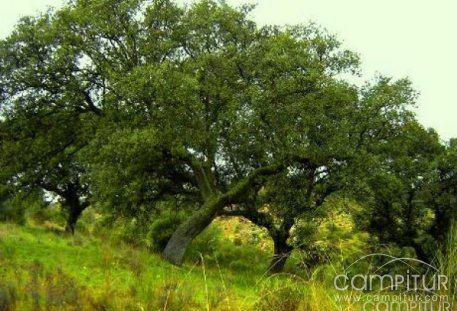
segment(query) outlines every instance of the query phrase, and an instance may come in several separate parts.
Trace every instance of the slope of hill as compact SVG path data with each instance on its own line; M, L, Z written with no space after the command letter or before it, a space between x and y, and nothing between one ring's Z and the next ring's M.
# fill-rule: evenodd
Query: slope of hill
M255 258L238 258L240 264L233 266L220 266L217 258L203 257L178 268L162 261L160 257L143 249L133 247L117 240L102 235L94 236L90 234L70 236L43 227L0 224L0 311L19 310L297 310L306 306L308 311L313 303L313 294L316 309L323 310L322 302L317 301L317 296L324 293L322 288L310 283L304 285L302 280L285 275L272 277L262 272L265 267L255 267Z

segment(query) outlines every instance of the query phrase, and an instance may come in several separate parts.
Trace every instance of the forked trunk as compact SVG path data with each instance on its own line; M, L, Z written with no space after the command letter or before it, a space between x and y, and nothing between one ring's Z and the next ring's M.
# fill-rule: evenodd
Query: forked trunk
M193 161L195 167L194 169L202 196L205 201L201 209L180 225L175 231L168 242L162 254L164 259L175 265L181 265L186 251L191 243L214 219L223 209L226 206L236 201L249 190L260 176L272 175L280 171L283 166L271 166L261 167L253 171L247 177L240 180L233 184L228 191L223 194L219 194L214 185L214 176L212 176L211 169L202 167L197 161Z

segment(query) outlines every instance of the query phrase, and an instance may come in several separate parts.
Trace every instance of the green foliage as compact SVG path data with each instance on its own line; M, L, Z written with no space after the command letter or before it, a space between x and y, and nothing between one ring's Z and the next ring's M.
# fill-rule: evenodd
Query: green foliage
M51 204L48 206L35 208L30 210L28 214L31 220L37 224L42 225L49 223L53 223L63 228L65 224L65 219L62 214L61 207L57 204Z
M59 10L21 19L12 33L0 43L0 221L25 224L30 220L31 227L0 223L0 311L39 310L355 310L351 303L339 307L331 296L332 276L362 256L372 251L430 261L438 254L438 263L451 282L450 295L456 296L455 228L450 225L457 215L457 143L453 139L444 147L435 131L419 125L412 111L417 95L409 80L380 76L360 87L342 77L359 73L359 55L343 49L338 39L315 24L290 26L259 26L250 19L251 5L234 8L222 1L202 0L185 6L170 0L73 0ZM285 275L269 276L266 272L273 248L274 259L291 257ZM241 216L252 222L251 226L221 229L221 224L212 220L220 216ZM84 214L78 235L72 237L60 234L65 226L72 233L79 217L89 205L95 208ZM179 265L187 248L188 259L180 269L166 264L155 253L169 250L162 256ZM349 273L361 273L383 262L372 259ZM405 267L395 266L389 272L404 272Z
M457 296L457 256L457 227L455 222L451 222L451 225L447 233L447 239L441 243L443 247L441 251L437 252L436 257L437 255L436 261L438 265L440 272L447 277L448 281L448 285L447 292L442 294L446 294L454 300Z
M6 193L2 201L0 198L0 221L6 221L20 224L24 224L26 221L26 215L31 212L35 210L39 210L44 209L47 205L43 198L42 192L29 189L26 191L19 191L11 193Z
M207 262L215 266L219 265L231 268L231 270L240 272L257 271L260 273L266 270L270 255L270 254L259 249L258 246L250 245L234 245L232 241L223 240L215 251L209 255Z
M51 192L59 198L63 206L77 217L88 204L86 200L89 194L87 182L83 181L86 168L79 157L90 136L94 124L92 116L80 115L89 106L95 108L86 95L92 91L82 80L81 74L76 74L75 66L81 59L63 38L63 33L56 20L53 12L49 11L36 17L25 17L21 19L12 33L0 42L0 58L2 65L0 71L0 131L1 141L0 164L2 168L0 175L0 182L24 192L37 188ZM73 222L70 215L69 222Z
M425 199L434 212L435 219L432 227L429 231L433 238L439 241L445 240L449 231L451 231L452 223L456 220L457 202L457 140L451 139L448 143L443 153L436 158L428 177L428 191Z
M402 130L393 136L384 145L378 154L380 159L379 166L367 180L370 187L369 208L364 211L363 215L370 223L364 228L378 237L381 243L395 243L401 247L413 247L418 257L423 260L430 262L433 258L433 236L429 234L436 221L434 209L428 198L432 184L429 174L433 171L434 162L443 152L443 147L440 143L438 135L432 130L426 130L415 122L409 122L402 125Z
M12 202L8 200L7 200L0 203L0 221L15 222L13 223L23 224L25 221L25 210L20 205L19 207Z
M216 226L211 225L203 231L199 237L194 240L191 245L188 251L188 258L191 262L200 261L202 255L209 256L214 256L214 254L217 250L224 239L222 235L222 231ZM218 260L215 257L214 260Z

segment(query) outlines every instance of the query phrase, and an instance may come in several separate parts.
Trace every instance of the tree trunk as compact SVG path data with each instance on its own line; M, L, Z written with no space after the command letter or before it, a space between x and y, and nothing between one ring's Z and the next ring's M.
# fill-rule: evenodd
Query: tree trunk
M66 232L72 234L72 236L75 232L77 222L80 217L82 213L88 206L88 204L82 203L81 204L79 198L76 199L68 200L67 199L66 205L68 209L68 214L67 221L65 229Z
M273 237L274 247L274 254L270 263L268 270L269 273L273 274L282 272L287 261L293 248L287 244L287 240L289 236L288 234L283 234L279 236Z
M217 214L218 210L218 203L213 201L204 205L201 210L197 212L179 226L173 234L167 244L162 254L163 258L175 265L181 265L186 251L193 240L213 221Z
M75 208L70 208L69 210L69 214L68 216L66 225L65 230L67 233L74 234L75 232L76 224L83 210Z

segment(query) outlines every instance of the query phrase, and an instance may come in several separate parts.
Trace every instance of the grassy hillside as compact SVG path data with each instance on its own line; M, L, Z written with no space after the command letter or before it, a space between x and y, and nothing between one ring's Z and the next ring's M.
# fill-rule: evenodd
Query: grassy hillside
M0 311L27 310L225 310L271 311L306 310L312 311L360 310L362 303L355 301L341 301L333 285L333 276L339 271L338 260L307 270L298 265L299 259L297 253L289 262L285 273L273 276L266 273L272 245L261 230L255 230L246 223L238 219L227 221L218 221L208 228L201 238L196 241L188 254L188 260L184 266L178 268L167 263L146 248L141 241L127 242L112 228L105 230L103 226L93 225L94 219L82 223L79 231L74 237L63 233L56 222L22 226L11 224L0 224ZM344 239L341 231L337 231L341 256L348 256L350 251L356 255L361 244L360 238L348 237ZM455 260L447 264L446 269L454 273ZM332 243L331 233L326 232L325 243Z
M220 266L216 258L205 258L188 263L180 268L165 263L160 257L145 250L132 247L116 239L100 236L78 234L73 237L43 227L21 226L10 224L0 224L0 310L256 310L285 310L308 309L322 310L322 301L312 300L313 296L326 295L317 285L287 275L271 277L263 272L265 267L252 266L246 269L241 264L249 265L250 260L259 260L254 258L238 258L242 262L237 266Z

